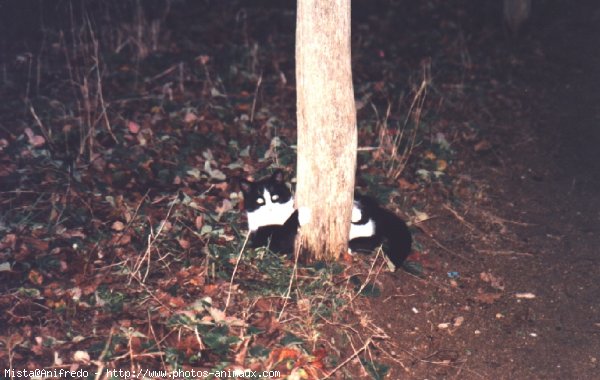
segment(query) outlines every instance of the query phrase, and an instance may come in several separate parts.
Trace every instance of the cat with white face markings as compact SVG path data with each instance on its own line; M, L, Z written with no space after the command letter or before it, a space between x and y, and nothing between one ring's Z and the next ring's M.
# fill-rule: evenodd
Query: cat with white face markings
M309 222L312 217L319 217L312 214L311 210L304 208L295 210L293 195L285 183L284 175L281 170L276 170L271 176L258 181L241 180L240 185L244 198L244 203L247 215L252 247L268 246L272 251L286 253L293 252L294 242L299 226ZM379 206L374 199L355 193L351 221L349 237L349 249L354 252L370 252L385 241L388 247L383 251L393 264L397 267L402 264L411 251L412 239L411 234L405 222L393 213Z

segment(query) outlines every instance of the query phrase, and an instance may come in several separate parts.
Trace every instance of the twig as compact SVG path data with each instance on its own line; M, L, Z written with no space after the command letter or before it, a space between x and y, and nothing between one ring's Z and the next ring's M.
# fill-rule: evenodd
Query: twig
M527 252L518 252L510 250L479 250L477 251L483 253L491 255L516 256L521 256L534 257L535 255L531 253Z
M424 234L429 237L437 246L441 248L445 251L452 255L470 263L473 263L473 261L454 251L437 241L431 234L427 233Z
M40 129L46 140L51 146L53 142L49 134L49 132L45 127L36 113L32 105L30 105L29 108L30 112L32 115L37 124Z
M300 239L300 242L297 238L295 253L295 258L293 270L291 274L289 283L288 288L284 297L284 302L278 316L277 321L279 322L287 305L288 300L290 296L291 292L292 285L297 272L298 262L300 254L302 244Z
M107 109L103 96L103 92L102 81L100 70L99 47L99 43L95 36L95 34L88 16L86 12L85 16L93 47L94 50L91 58L94 63L96 74L97 79L97 83L96 90L98 99L102 110L101 114L98 118L104 118L105 123L107 130L109 134L112 138L115 143L119 141L114 134L109 120L106 109ZM93 136L89 137L93 139Z
M357 150L358 152L365 151L375 151L381 148L377 147L358 147Z
M397 294L389 296L383 300L383 303L385 303L391 299L395 298L399 297L397 298L411 297L416 295L416 293L411 293L413 294L406 294L408 295L401 294Z
M160 351L158 352L153 352L145 353L133 354L133 358L154 357L159 356L161 357L166 355L165 352ZM128 352L126 353L116 357L112 358L113 361L116 361L121 360L130 357L130 353Z
M162 352L163 351L161 347L161 341L159 341L154 330L152 323L150 312L150 310L147 311L148 315L148 323L150 332L155 341L156 345L160 352ZM162 362L163 369L166 369L166 365L164 361L163 356L160 356L161 364Z
M432 361L421 359L420 360L421 362L426 363L442 366L458 369L459 369L458 375L459 373L460 375L460 371L464 370L477 376L478 378L485 379L486 377L479 373L475 371L468 368L464 368L464 363L465 365L466 361L461 362L462 365L460 367L449 363L444 361L440 362L441 361Z
M370 344L371 344L373 340L373 336L370 336L365 343L359 350L355 350L354 353L347 358L326 375L320 379L318 380L324 380L329 378L336 372L343 367L349 362L352 360L362 352L367 349Z
M534 226L535 224L517 221L506 219L500 217L495 215L488 211L482 211L481 213L485 216L489 218L494 222L499 224L508 223L520 226L528 227L529 226Z
M100 355L96 361L97 366L98 370L96 371L96 375L95 380L99 380L103 372L105 366L104 362L104 358L108 352L114 331L114 326L112 326L109 333L109 336L106 342L103 350Z
M459 215L457 211L456 211L446 204L443 204L442 207L452 213L455 218L465 225L468 229L472 231L475 230L475 227L471 224L466 221L461 215Z
M152 247L154 243L158 238L160 236L175 204L175 199L177 199L178 195L177 193L172 201L165 218L160 224L155 236L153 232L152 227L147 239L148 241L148 245L146 250L142 258L138 260L133 269L130 276L129 283L131 283L131 277L135 277L135 274L140 270L142 265L144 261L148 262L144 276L139 282L144 283L149 273L151 261L151 253Z
M375 257L364 282L361 286L357 293L351 298L350 303L352 303L362 292L367 285L368 285L370 276L373 271L373 269L382 251L382 247L380 246L377 251L376 257ZM379 268L376 274L374 279L376 279L381 269L385 263L385 257L383 263Z
M148 79L148 81L154 81L173 72L174 71L179 67L182 62L176 64L174 64L162 72Z
M401 366L404 370L406 372L410 372L410 370L405 366L403 362L396 358L391 354L382 348L374 342L373 342L376 348L377 348L382 352L391 360L395 362Z
M263 74L262 71L258 79L255 90L254 97L252 105L250 119L250 123L253 123L258 94L259 89L262 82L263 76Z
M231 296L233 284L234 279L246 245L248 241L250 234L250 232L248 232L238 255L234 269L230 280L228 293L227 298L225 305L224 312L226 312L227 308L228 308Z

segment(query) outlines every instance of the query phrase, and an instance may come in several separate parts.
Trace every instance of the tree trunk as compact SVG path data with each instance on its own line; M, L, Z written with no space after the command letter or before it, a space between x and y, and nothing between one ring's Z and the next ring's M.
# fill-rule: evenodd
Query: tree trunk
M522 25L526 22L530 15L531 11L531 0L504 0L503 4L504 18L510 30L515 37L518 33Z
M296 207L309 207L312 211L309 223L301 227L298 241L309 260L336 260L342 252L347 251L353 196L357 146L356 114L351 71L350 0L297 0L296 58L298 147Z

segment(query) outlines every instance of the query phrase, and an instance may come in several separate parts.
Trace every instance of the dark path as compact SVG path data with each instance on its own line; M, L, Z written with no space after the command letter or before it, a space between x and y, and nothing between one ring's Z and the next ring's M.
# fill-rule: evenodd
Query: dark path
M521 99L525 108L530 109L529 122L523 128L532 130L533 139L528 145L510 144L504 153L509 171L499 182L505 202L514 202L515 219L525 220L536 225L519 231L528 250L536 255L532 260L513 259L498 263L513 285L536 294L537 298L530 303L521 322L538 335L534 344L515 341L513 346L497 347L507 359L513 361L510 378L519 379L537 378L550 379L600 379L600 8L596 5L587 6L578 3L576 7L568 4L545 9L540 29L542 46L546 58L537 63L529 61L527 70L532 74L531 92Z
M489 120L476 116L488 111L474 104L464 113L468 122L481 123L494 146L492 154L471 154L469 145L462 152L466 155L464 171L476 186L484 183L481 200L466 195L458 202L463 220L455 218L440 206L432 214L448 216L428 223L435 237L467 259L461 260L433 246L434 260L441 261L443 269L432 268L427 283L415 283L405 275L391 286L399 286L397 303L391 311L390 304L377 305L377 323L385 326L391 320L407 330L392 333L395 344L411 354L401 359L411 368L399 368L397 373L411 373L407 378L455 379L600 379L600 4L579 4L576 10L570 2L549 2L538 9L533 21L522 40L504 40L499 36L489 44L497 61L492 77L507 78L502 92L487 94L491 104L497 96L502 99L489 110ZM490 273L504 280L505 288L499 293L480 280L480 273ZM436 284L447 284L447 270L458 270L464 277L457 287L450 289ZM464 324L449 333L436 328L439 322L451 321L464 316ZM415 305L427 311L427 316L412 315L408 310ZM477 297L486 292L498 295L498 299L480 301ZM535 299L518 299L517 293L532 293ZM480 56L486 46L474 46Z

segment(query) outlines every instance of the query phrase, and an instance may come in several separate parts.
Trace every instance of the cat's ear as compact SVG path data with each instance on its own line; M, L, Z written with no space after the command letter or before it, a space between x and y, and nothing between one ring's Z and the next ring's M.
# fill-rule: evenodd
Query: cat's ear
M240 187L243 193L249 193L251 188L252 182L249 181L244 179L240 179L239 183L240 185Z
M282 170L278 169L272 174L271 179L277 183L283 183L284 181L284 174Z

